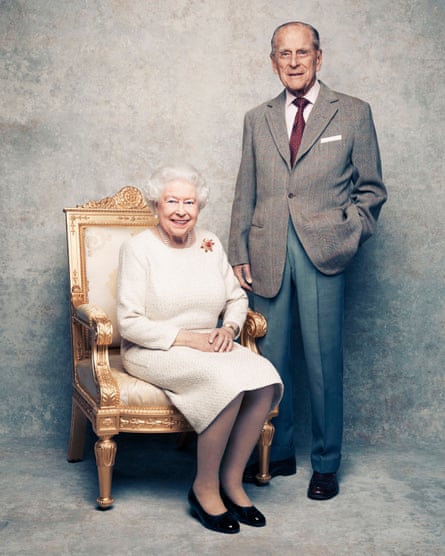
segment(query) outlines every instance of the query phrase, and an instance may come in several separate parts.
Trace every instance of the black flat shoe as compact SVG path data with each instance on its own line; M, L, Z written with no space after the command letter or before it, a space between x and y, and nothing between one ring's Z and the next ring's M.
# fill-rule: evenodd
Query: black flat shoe
M221 496L224 503L227 508L232 515L240 522L244 524L255 527L262 527L266 525L266 519L264 515L254 506L243 507L236 504L228 497L221 488Z
M337 481L336 473L323 473L313 472L313 474L309 486L307 495L310 499L317 500L327 500L333 498L338 494L339 490L338 479Z
M222 513L224 514L212 515L208 514L202 507L195 495L193 489L191 488L188 494L188 499L191 510L191 514L199 520L203 526L211 530L218 532L230 534L238 533L240 530L239 523L229 511Z
M272 478L280 475L283 476L288 476L296 473L296 461L295 457L282 460L271 461L269 465L269 473ZM243 482L246 483L256 484L258 486L266 486L268 483L260 483L256 478L256 474L259 472L258 463L253 463L246 466L243 476Z

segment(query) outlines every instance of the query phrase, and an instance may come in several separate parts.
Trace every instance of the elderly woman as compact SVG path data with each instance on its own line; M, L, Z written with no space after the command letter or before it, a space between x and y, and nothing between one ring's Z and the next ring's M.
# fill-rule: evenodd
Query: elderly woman
M200 210L207 203L208 189L201 176L192 166L163 167L153 175L148 185L147 198L158 217L158 225L141 233L124 243L121 249L118 284L118 321L123 342L122 357L127 372L160 387L183 414L197 432L197 472L188 496L191 512L206 527L219 532L234 533L239 532L239 522L254 526L265 526L265 517L251 502L242 485L243 471L269 412L280 400L283 387L277 371L266 359L235 343L247 312L247 298L234 275L223 248L217 237L211 232L195 227Z

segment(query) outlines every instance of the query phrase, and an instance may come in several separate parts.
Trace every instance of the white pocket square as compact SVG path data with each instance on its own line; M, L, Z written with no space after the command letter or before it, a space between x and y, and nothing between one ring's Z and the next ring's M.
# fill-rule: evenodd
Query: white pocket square
M320 143L326 143L335 141L339 141L342 139L342 135L336 135L334 136L333 136L321 138Z

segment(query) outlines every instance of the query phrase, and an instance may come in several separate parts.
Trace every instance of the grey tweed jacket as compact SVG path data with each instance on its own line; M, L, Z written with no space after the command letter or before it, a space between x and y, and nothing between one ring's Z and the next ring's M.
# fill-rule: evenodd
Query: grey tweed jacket
M328 276L342 272L354 256L359 246L374 233L376 222L387 195L382 179L380 154L370 106L359 99L335 92L320 82L320 92L307 121L298 155L293 168L290 164L289 142L285 122L285 90L276 98L257 107L247 113L244 122L242 155L233 204L228 253L231 265L250 263L255 294L273 298L278 292L281 284L286 254L287 229L290 218L305 250L315 267Z

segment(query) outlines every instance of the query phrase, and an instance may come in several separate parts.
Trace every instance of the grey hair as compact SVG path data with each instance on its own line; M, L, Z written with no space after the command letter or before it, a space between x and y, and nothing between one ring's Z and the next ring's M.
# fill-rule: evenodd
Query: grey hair
M313 38L313 46L316 51L320 50L320 39L319 32L311 25L307 23L298 21L293 21L282 24L276 28L272 36L271 43L271 55L275 55L275 41L277 33L283 28L289 26L301 26L305 27L311 31Z
M153 209L160 199L166 184L170 181L177 179L181 179L193 185L196 190L200 210L206 205L209 195L209 188L199 171L191 165L187 164L177 164L164 166L156 170L151 176L145 188L145 197Z

